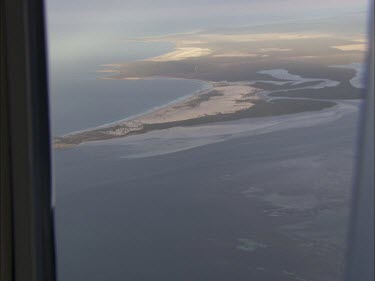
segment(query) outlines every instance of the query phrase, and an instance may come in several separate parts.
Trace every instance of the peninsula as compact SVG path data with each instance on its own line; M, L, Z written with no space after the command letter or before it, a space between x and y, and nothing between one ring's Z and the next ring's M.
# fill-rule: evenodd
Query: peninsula
M136 117L124 120L108 125L60 136L54 138L54 148L66 148L86 142L104 140L145 133L154 130L166 129L179 126L186 126L255 117L269 116L319 110L334 106L335 100L361 98L360 89L349 82L356 76L356 70L343 66L355 62L360 62L363 56L364 44L359 38L341 38L331 34L305 33L252 33L248 30L228 31L213 33L203 32L144 38L134 40L149 42L167 41L175 44L175 50L169 53L140 61L106 65L97 72L110 74L102 79L156 79L160 77L203 80L210 83L211 87L195 93L185 99ZM344 47L357 45L356 49Z

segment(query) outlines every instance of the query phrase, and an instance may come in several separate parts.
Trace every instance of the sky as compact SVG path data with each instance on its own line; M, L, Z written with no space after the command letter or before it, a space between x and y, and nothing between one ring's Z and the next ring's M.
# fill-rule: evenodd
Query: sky
M82 22L99 21L110 22L124 19L125 16L130 20L155 20L165 18L188 18L192 19L201 17L224 16L229 14L232 16L254 16L260 13L265 16L272 16L278 14L308 16L311 14L324 13L335 11L356 11L364 9L368 0L259 0L191 0L187 1L169 0L72 0L47 0L50 13L59 21L73 20Z
M108 48L107 52L128 38L205 30L230 27L284 22L313 21L336 17L347 18L343 23L351 25L350 19L357 17L356 24L364 26L367 4L369 0L232 0L190 0L186 1L170 0L46 0L49 44L51 56L55 59L73 59L77 57L92 56L106 51L102 49Z

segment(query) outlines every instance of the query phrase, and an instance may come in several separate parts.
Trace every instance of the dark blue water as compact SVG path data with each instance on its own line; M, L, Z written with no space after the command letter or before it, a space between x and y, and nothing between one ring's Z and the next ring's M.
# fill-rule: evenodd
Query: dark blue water
M234 281L256 280L261 281L288 281L293 280L284 271L291 272L303 280L341 281L340 268L344 252L343 243L346 227L345 203L350 189L356 126L356 116L352 114L337 121L308 128L291 129L267 134L235 138L227 141L169 154L135 159L122 158L126 148L120 145L85 145L55 152L57 254L60 281L91 281L114 280L167 281L171 280ZM251 252L239 248L243 239L266 245ZM317 201L319 208L303 208L304 201L308 205L312 198ZM286 198L290 204L302 204L302 209L277 206L285 204ZM268 201L269 195L276 196L276 202Z
M206 83L198 81L186 80L159 79L155 80L108 80L89 78L88 79L74 80L53 88L51 97L52 123L54 136L74 131L90 128L120 120L146 111L165 104L192 93L202 88Z
M117 121L149 110L166 104L184 96L191 94L208 84L199 81L171 79L141 80L109 80L99 79L109 75L96 72L104 68L102 64L121 63L153 57L173 50L173 45L165 42L146 43L138 42L117 42L101 46L93 46L97 50L93 53L88 50L77 57L69 57L67 52L66 57L59 56L56 47L50 46L49 76L51 115L51 121L53 136L94 127Z
M336 241L344 239L346 221L341 214L350 191L357 116L351 114L334 122L312 127L286 130L260 135L234 138L227 141L169 154L135 159L121 158L129 147L112 144L84 145L64 150L54 151L54 163L57 260L59 281L137 280L142 281L238 281L247 280L268 281L272 280L289 281L291 271L295 280L339 281L341 277L340 264L345 247ZM59 62L51 60L51 110L53 134L57 135L93 127L123 119L165 104L199 90L205 84L198 81L166 79L135 81L97 79L100 64L131 60L132 56L117 60L114 56L96 59ZM263 246L250 252L240 243L245 240ZM161 48L144 52L144 58L163 53ZM305 209L292 206L300 201L317 206ZM292 207L281 207L287 203Z

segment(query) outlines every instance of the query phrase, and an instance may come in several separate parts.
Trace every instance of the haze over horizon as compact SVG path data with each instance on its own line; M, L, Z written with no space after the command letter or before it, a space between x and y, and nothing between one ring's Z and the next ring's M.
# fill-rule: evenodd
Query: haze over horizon
M211 30L234 28L242 26L270 25L277 23L274 27L275 31L281 28L299 31L303 31L307 28L316 31L350 32L366 33L365 26L367 1L344 0L316 1L311 2L291 0L277 1L272 0L260 1L253 1L237 0L228 2L207 0L203 1L176 2L168 0L150 1L145 0L139 1L93 1L83 0L71 2L54 0L47 2L48 31L50 48L50 57L54 60L63 61L80 57L107 56L107 53L118 53L120 57L127 50L135 52L139 50L132 50L133 46L124 41L129 38Z

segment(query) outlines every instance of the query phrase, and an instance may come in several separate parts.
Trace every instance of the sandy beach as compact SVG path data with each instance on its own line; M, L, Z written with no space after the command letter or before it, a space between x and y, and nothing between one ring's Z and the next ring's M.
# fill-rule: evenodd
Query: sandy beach
M259 99L255 95L257 89L250 86L214 86L213 89L202 92L198 95L194 96L172 106L158 110L154 112L141 117L138 120L143 123L148 124L152 124L169 122L182 121L207 116L221 114L235 113L235 112L250 108L255 104L250 102Z
M54 148L65 148L87 142L114 139L147 132L178 127L183 127L255 117L263 117L317 111L337 105L336 100L361 98L360 85L355 81L360 80L359 68L346 63L363 54L363 43L350 38L336 38L330 34L312 32L308 33L289 32L273 33L221 33L199 32L188 34L180 34L134 39L141 42L169 42L175 46L174 50L161 55L121 64L107 64L98 72L111 74L99 79L124 80L136 80L161 78L203 81L212 85L210 89L203 89L175 102L166 104L147 112L141 112L133 118L122 120L98 127L64 135L54 139ZM312 58L307 64L303 62L316 49L323 54L321 59ZM271 42L276 41L281 42L277 47Z
M245 110L250 109L259 98L255 95L260 89L246 85L232 85L223 83L212 83L212 88L202 90L185 99L132 119L123 121L101 128L69 134L60 138L56 138L54 144L54 148L63 148L78 144L85 141L114 138L136 133L142 133L149 130L151 125L164 124L168 124L178 122L182 122L211 116L233 114Z
M272 85L275 81L271 80L262 82L256 81L228 82L224 81L220 82L211 82L212 86L210 89L204 89L180 101L173 103L131 119L117 122L109 125L70 134L55 138L53 147L58 149L71 147L85 142L105 140L124 137L137 134L141 134L152 131L184 126L189 126L241 119L255 117L262 117L297 113L307 111L315 111L334 106L336 103L325 100L314 100L303 97L299 98L295 96L291 98L270 95L275 91L266 90L254 85ZM286 87L286 91L296 91L300 89L316 89L317 85L322 85L322 80L317 79L311 80L298 76L293 76L293 80L289 81L290 88ZM323 80L324 84L323 89L334 87L333 84ZM296 87L295 83L299 83L299 87ZM286 79L284 83L289 83ZM287 76L288 73L283 73Z

